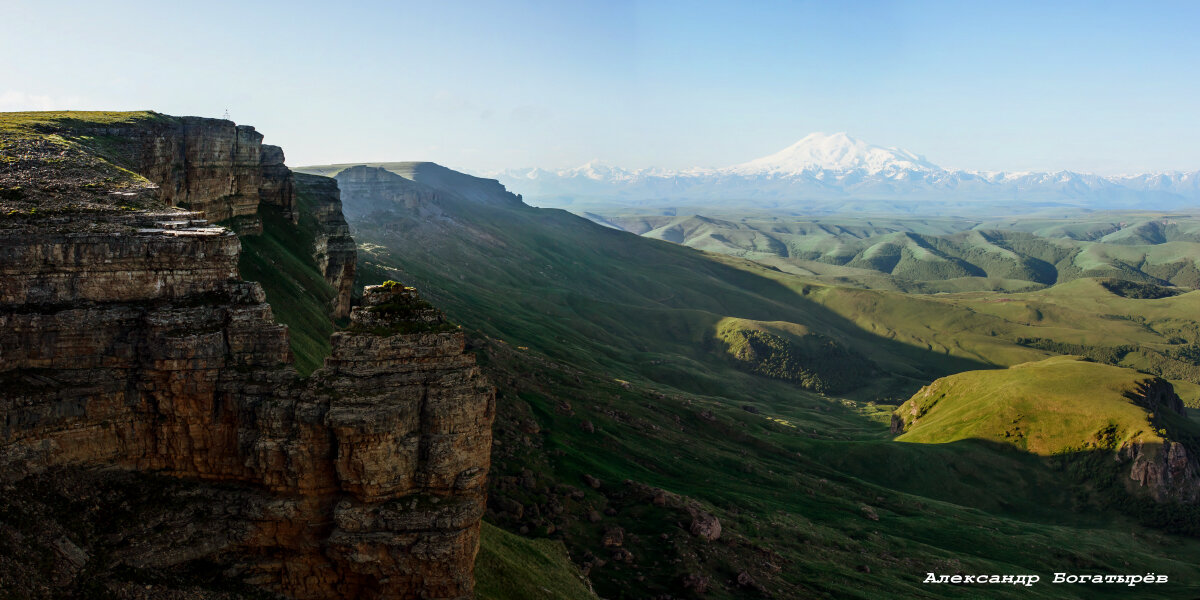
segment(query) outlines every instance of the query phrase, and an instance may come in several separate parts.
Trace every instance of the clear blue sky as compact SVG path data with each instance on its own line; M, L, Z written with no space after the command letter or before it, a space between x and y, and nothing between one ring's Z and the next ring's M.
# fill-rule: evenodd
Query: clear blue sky
M289 165L377 160L433 160L455 168L482 169L523 166L570 167L594 158L629 167L724 166L771 153L814 131L846 131L871 143L908 148L943 166L976 169L1065 169L1109 173L1200 167L1200 2L1003 2L559 2L528 0L508 2L254 2L1 0L0 7L0 109L153 109L164 113L220 116L227 107L235 121L254 125L287 151Z

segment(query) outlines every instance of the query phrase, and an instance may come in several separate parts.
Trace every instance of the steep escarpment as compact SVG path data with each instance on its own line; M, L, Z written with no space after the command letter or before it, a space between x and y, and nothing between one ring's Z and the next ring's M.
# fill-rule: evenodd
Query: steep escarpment
M349 312L348 291L354 268L344 222L337 217L336 188L317 180L299 193L278 152L261 146L258 133L229 123L155 116L100 123L58 123L71 149L126 176L111 183L158 195L153 212L111 202L111 191L70 182L68 189L92 189L85 207L54 195L50 180L5 208L0 237L0 482L5 492L0 504L0 580L20 597L56 597L89 594L158 598L186 591L200 597L230 597L228 590L260 588L295 598L470 598L489 459L494 393L464 350L463 334L409 288L396 285L367 288L362 305ZM240 279L239 235L208 222L233 217L265 222L264 240L274 227L308 224L313 245L299 250L334 292L324 310L349 314L349 327L332 335L326 364L305 379L294 368L287 327L278 323L262 285ZM279 262L282 257L260 247L260 259ZM309 199L310 214L299 214L297 197ZM183 204L203 211L172 209Z
M93 124L86 122L68 122L62 127L65 137L79 140L83 145L103 151L117 164L136 172L158 186L160 199L168 204L203 212L212 222L222 221L236 217L252 217L257 214L260 202L279 206L294 220L294 195L290 171L284 165L284 154L280 147L261 144L264 136L251 126L238 125L226 120L191 117L169 117L155 114L155 118L126 123Z
M344 318L350 314L350 298L354 283L357 257L356 248L344 215L337 181L331 178L295 173L295 183L297 194L297 202L301 207L301 213L312 219L315 233L313 243L313 256L326 281L336 291L331 310L333 318Z

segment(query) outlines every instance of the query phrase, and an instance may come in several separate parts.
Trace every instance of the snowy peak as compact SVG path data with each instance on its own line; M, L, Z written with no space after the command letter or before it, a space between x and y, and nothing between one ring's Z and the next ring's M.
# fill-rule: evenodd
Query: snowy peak
M902 171L939 171L943 170L917 154L897 148L887 148L870 144L852 137L843 132L834 134L812 133L777 153L731 167L731 171L742 175L763 174L782 175L821 171L848 171L861 170L871 174L892 174Z
M1095 209L1141 209L1151 206L1172 210L1200 205L1200 172L1151 174L1111 177L1071 172L1014 172L949 170L938 167L919 155L905 150L873 145L844 134L813 133L775 154L730 167L675 169L646 168L628 169L593 161L576 168L555 170L517 169L486 174L529 198L577 200L594 199L635 204L671 202L750 202L763 207L801 207L807 211L823 205L828 210L842 210L845 202L878 203L886 212L926 209L929 202L958 207L989 204L1007 212L1026 205L1030 210L1064 206L1083 206Z

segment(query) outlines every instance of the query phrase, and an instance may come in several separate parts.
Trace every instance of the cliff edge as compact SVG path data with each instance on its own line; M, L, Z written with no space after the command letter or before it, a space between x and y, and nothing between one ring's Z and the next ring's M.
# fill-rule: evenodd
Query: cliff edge
M353 247L336 202L336 187L320 181L296 182L277 147L265 146L254 129L219 120L169 117L152 113L21 113L0 115L0 462L0 582L19 596L45 598L98 593L134 598L245 597L257 589L294 598L470 598L489 460L495 394L465 350L463 334L410 288L394 284L367 288L361 305L350 310ZM268 214L295 225L312 216L312 258L335 293L329 312L349 318L349 327L332 335L325 364L304 378L294 368L287 327L277 323L262 285L240 279L241 242L229 223L245 236L261 235ZM302 214L305 192L317 212Z

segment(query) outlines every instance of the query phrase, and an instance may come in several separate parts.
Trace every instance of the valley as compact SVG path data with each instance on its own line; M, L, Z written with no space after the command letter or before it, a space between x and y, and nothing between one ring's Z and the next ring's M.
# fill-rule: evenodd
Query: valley
M1114 281L1167 290L1159 284L1083 276L1062 282L932 295L905 293L892 286L856 285L763 259L707 252L615 230L558 210L528 207L487 180L454 173L429 162L302 168L338 179L360 251L362 281L390 278L412 282L475 333L482 363L499 386L494 479L487 518L524 535L562 540L602 597L637 597L645 593L728 598L759 594L777 597L1127 597L1117 588L946 589L921 586L926 571L1026 569L1046 573L1080 568L1111 572L1128 561L1156 572L1190 572L1191 566L1149 558L1169 546L1174 557L1188 554L1193 542L1180 525L1191 514L1180 507L1166 522L1151 500L1129 501L1120 486L1095 488L1087 481L1115 481L1107 464L1077 463L1060 452L1044 458L975 438L936 444L893 442L888 430L891 411L933 380L953 373L1000 368L1068 353L1091 354L1096 361L1154 371L1171 380L1184 402L1197 406L1197 382L1187 372L1197 294L1174 288L1162 298ZM692 533L698 509L720 519L722 536L711 542ZM1081 426L1094 434L1108 426L1100 422ZM951 236L960 224L940 225Z
M5 116L3 264L4 437L0 439L0 573L10 597L234 598L263 596L397 598L413 592L439 598L1027 598L1192 598L1200 591L1200 423L1200 291L1194 289L1194 220L1185 213L1106 213L1001 218L782 216L765 211L743 217L584 216L528 204L501 184L427 162L371 163L289 168L255 130L226 121L139 113L19 113ZM1052 574L1122 574L1166 574L1162 585L1056 585ZM1037 585L928 583L929 574L1039 574Z
M545 2L540 0L310 3L122 0L64 3L5 1L0 69L0 600L1198 600L1200 592L1200 79L1200 2Z

